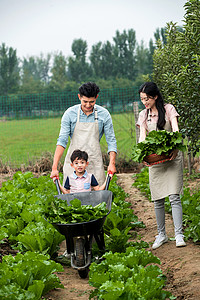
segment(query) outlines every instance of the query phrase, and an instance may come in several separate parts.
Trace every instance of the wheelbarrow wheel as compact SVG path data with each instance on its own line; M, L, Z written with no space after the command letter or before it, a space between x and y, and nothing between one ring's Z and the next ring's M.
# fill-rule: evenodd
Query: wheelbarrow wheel
M78 238L76 241L75 254L76 252L76 263L77 267L81 267L85 265L86 261L86 256L84 244L84 239L82 238ZM86 268L82 270L78 270L79 276L82 278L86 278L88 274L88 268Z

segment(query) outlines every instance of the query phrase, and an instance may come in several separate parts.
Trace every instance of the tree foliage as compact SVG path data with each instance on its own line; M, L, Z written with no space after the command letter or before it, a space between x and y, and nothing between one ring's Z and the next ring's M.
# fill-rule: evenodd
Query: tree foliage
M164 44L160 41L158 41L156 50L154 53L154 65L153 78L158 84L166 101L175 105L181 117L179 121L181 132L189 139L189 152L190 148L194 155L199 151L199 140L200 124L199 120L200 112L200 107L199 103L200 95L200 0L189 0L184 6L186 11L183 29L182 31L173 23L168 23L166 31L166 44Z
M59 91L64 89L67 81L68 80L67 75L67 64L66 59L62 53L61 52L59 53L54 55L53 67L52 67L51 71L52 75L51 80L49 86L49 91Z
M73 54L67 58L61 51L55 54L48 53L45 57L42 53L39 57L33 56L19 60L16 55L16 50L7 48L4 43L0 48L1 50L0 65L0 95L8 95L12 93L23 94L64 91L76 89L82 83L88 81L97 81L102 83L101 88L113 88L120 85L122 87L130 87L142 84L144 80L143 75L151 74L153 69L153 54L155 47L152 39L147 47L142 40L140 44L136 40L136 34L134 29L130 29L121 31L117 30L111 42L110 41L100 42L92 46L90 53L88 53L88 47L87 42L80 38L73 41L71 49Z
M83 39L76 39L78 40L74 40L72 45L72 49L74 56L69 57L68 62L68 70L70 79L76 82L80 83L83 81L87 81L91 75L91 69L89 65L86 60L87 48L87 42L82 40Z
M26 93L30 93L30 89L32 93L34 93L43 92L46 85L49 83L50 77L49 72L50 74L50 64L51 56L49 53L45 58L41 53L40 57L36 57L32 56L28 58L24 58L22 62L22 73L21 77L22 83L20 88L20 92Z
M19 75L19 64L16 52L12 47L8 47L3 43L0 47L0 91L1 95L5 95L9 93L14 93L18 91L19 85L20 76Z

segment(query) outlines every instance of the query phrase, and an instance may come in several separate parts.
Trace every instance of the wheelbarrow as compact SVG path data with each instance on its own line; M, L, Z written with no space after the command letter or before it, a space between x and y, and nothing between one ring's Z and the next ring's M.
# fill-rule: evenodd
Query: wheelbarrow
M104 216L98 219L87 222L67 224L53 223L52 224L66 239L67 253L70 254L71 266L78 271L80 278L86 278L88 274L89 266L91 264L92 256L92 246L93 238L95 239L99 249L102 254L105 252L105 247L103 225L105 221L107 216L111 212L112 196L112 192L108 190L109 185L111 178L108 174L105 190L99 191L82 192L80 193L61 194L61 193L57 178L55 181L58 193L55 197L67 201L68 205L70 205L70 201L76 198L80 200L82 205L92 205L93 207L99 204L99 203L106 202L106 206L109 212Z

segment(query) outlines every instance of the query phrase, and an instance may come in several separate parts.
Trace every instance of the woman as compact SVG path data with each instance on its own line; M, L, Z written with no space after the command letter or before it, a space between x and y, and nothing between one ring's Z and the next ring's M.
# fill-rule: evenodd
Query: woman
M177 247L186 246L186 245L182 231L182 207L180 197L180 193L182 192L183 184L183 165L182 152L175 150L171 153L170 160L156 165L149 166L149 180L151 193L151 197L154 202L158 233L151 249L156 249L168 241L165 229L165 206L164 208L165 197L169 196L170 203L172 208L172 213L174 225L176 244ZM162 96L157 86L154 82L146 82L141 86L139 90L141 101L145 105L145 109L140 112L137 124L140 129L140 135L139 142L144 141L149 131L156 130L179 131L178 124L178 119L179 115L173 105L164 103Z

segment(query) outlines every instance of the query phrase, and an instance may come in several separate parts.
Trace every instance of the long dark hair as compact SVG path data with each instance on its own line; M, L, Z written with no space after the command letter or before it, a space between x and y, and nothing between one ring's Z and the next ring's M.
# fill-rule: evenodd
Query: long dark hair
M165 123L166 123L165 116L166 111L165 110L164 105L164 101L162 96L157 86L154 82L144 82L146 83L142 84L139 90L139 94L140 92L148 94L146 95L152 97L158 96L157 97L155 104L158 111L158 119L157 126L160 130L164 129ZM149 112L149 110L148 109L147 112L147 116Z

